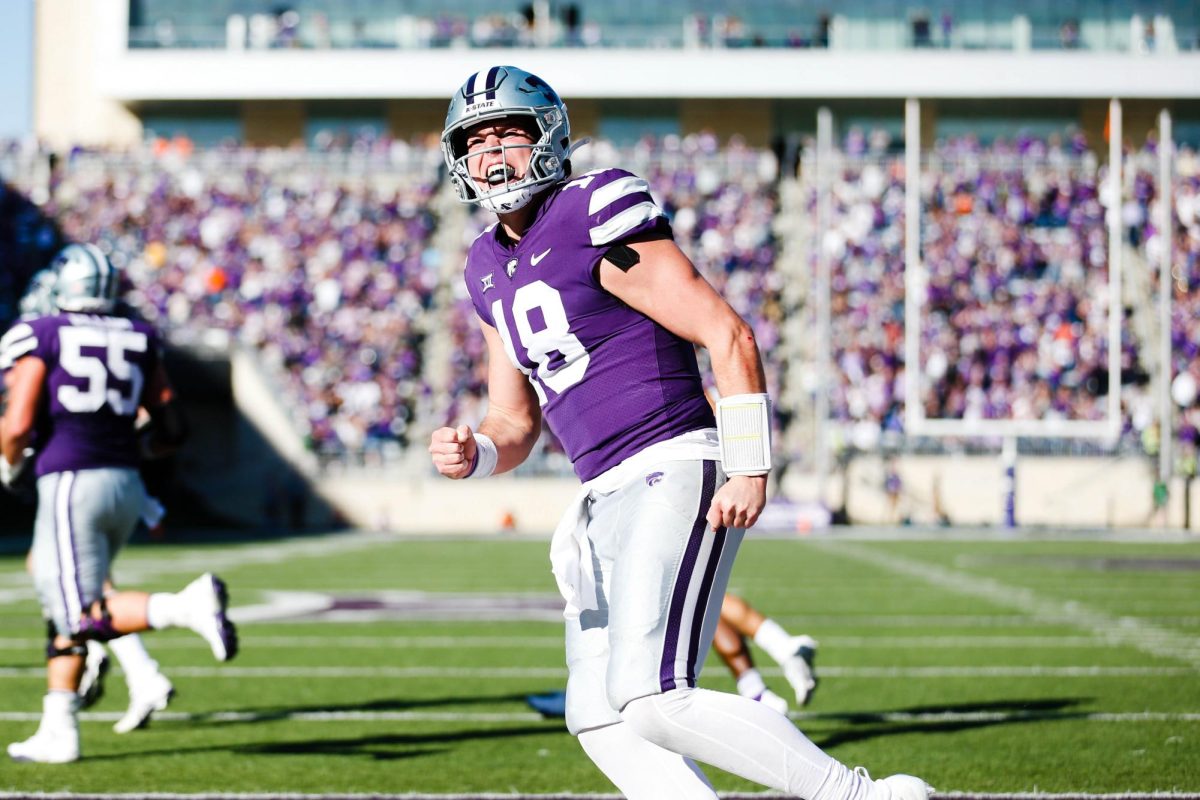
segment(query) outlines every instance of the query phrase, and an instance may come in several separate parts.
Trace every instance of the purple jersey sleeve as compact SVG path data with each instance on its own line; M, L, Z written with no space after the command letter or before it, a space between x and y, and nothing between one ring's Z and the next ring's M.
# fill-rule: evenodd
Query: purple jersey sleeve
M158 367L160 346L152 326L143 321L104 315L63 314L28 321L35 343L27 353L44 361L46 372L37 433L40 449L37 465L37 475L104 467L135 467L140 459L134 426L146 383Z
M657 441L713 425L712 413L703 392L693 346L603 290L596 269L610 246L631 238L667 230L664 213L651 196L645 180L622 170L610 169L586 173L554 188L523 238L516 245L501 240L495 228L482 234L470 248L465 271L466 286L481 317L496 328L510 361L527 376L536 393L546 421L563 444L580 478L586 481Z
M651 196L648 183L642 178L620 169L605 169L585 174L578 180L588 182L583 188L590 191L588 198L588 233L591 244L602 250L628 239L651 233L670 237L670 229L664 212Z
M38 346L38 341L35 331L28 321L20 321L11 327L0 339L0 373L10 370L17 360L33 351Z

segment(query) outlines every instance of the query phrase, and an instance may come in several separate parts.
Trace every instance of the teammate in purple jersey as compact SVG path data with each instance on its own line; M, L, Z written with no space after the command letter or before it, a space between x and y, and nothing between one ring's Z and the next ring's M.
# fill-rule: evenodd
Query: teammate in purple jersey
M117 733L127 733L144 726L155 712L165 710L174 694L174 686L160 670L158 662L148 653L138 633L130 633L106 642L88 639L83 671L78 688L80 710L87 709L99 701L105 690L105 678L109 669L108 649L112 650L122 668L129 694L129 704L126 713L112 726ZM47 267L35 274L18 305L20 313L19 323L56 314L55 293L57 279L55 270ZM36 480L30 465L36 457L36 441L23 452L26 464L18 486L15 494L36 498ZM11 333L0 338L0 370L5 380L0 383L0 393L5 392L11 361L9 344L22 336L22 329L16 326ZM147 495L140 521L151 528L160 524L165 510L156 499ZM109 578L103 585L104 595L117 591ZM130 316L136 312L118 305L117 316ZM26 561L27 572L33 573L33 554L31 550Z
M11 366L8 373L8 404L0 424L0 482L8 485L22 468L25 449L36 433L40 450L36 464L38 507L32 551L34 582L46 618L50 621L47 650L48 687L40 727L30 739L7 746L13 760L62 764L79 759L78 692L88 640L108 641L136 631L186 626L204 637L218 661L231 659L237 652L236 631L226 615L227 595L222 581L207 573L177 593L148 593L122 590L105 595L103 588L114 556L128 539L145 505L145 491L136 467L140 451L159 452L179 445L184 431L160 358L157 338L148 324L113 315L120 274L94 245L70 245L56 259L55 301L60 313L19 323L6 335L0 359ZM153 422L148 436L141 441L134 430L138 408L145 408Z
M734 556L746 527L753 525L764 507L770 462L769 405L754 334L674 244L668 222L641 178L616 168L571 176L569 120L561 99L541 78L514 67L498 66L473 74L452 98L441 142L452 182L461 200L481 205L499 216L469 249L464 276L488 346L488 410L477 432L464 425L434 431L429 448L435 469L451 479L478 478L513 469L530 454L544 418L563 443L584 486L556 530L551 546L552 569L566 601L567 725L592 760L628 798L716 798L697 761L811 800L926 800L930 788L919 778L901 774L875 781L827 756L780 714L749 698L697 688L696 679L712 640ZM720 399L714 415L705 399L694 353L695 345L707 347Z

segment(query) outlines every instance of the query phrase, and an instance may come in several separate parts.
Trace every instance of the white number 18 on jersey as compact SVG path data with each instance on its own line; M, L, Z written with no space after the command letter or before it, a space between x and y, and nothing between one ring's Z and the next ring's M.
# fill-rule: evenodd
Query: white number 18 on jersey
M561 394L582 380L590 362L590 356L580 340L569 329L569 322L560 292L544 282L539 280L518 288L514 296L512 312L517 332L517 342L524 350L528 359L536 365L531 369L519 360L503 311L502 301L498 300L492 304L491 311L498 331L510 360L518 369L529 377L542 406L547 402L545 387ZM534 332L529 313L538 308L544 321L544 327ZM555 369L550 365L554 352L562 355L563 363Z

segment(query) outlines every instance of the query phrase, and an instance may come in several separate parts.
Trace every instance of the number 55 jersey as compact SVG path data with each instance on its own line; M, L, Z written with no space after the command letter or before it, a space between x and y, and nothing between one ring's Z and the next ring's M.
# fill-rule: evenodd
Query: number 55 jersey
M553 187L521 241L513 245L496 224L484 231L470 248L465 269L466 286L478 315L497 330L512 364L529 378L550 428L559 437L580 479L587 481L650 445L715 424L699 375L694 346L608 293L599 282L599 264L610 247L638 236L670 237L670 226L643 179L617 168L591 172ZM637 270L655 269L653 262L633 266Z
M38 357L45 365L46 372L36 428L38 446L37 475L106 467L137 467L139 459L135 423L145 381L156 371L161 351L155 331L149 323L117 316L64 313L20 322L5 335L1 360L8 366L27 354Z

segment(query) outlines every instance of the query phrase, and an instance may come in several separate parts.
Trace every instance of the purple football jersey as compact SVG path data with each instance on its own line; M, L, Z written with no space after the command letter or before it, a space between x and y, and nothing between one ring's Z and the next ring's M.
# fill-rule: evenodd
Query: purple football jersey
M20 322L5 337L13 361L28 353L44 361L46 372L36 434L39 449L36 468L37 475L104 467L136 467L140 458L134 428L145 382L158 366L159 344L153 327L147 322L114 316L65 313Z
M620 169L596 170L555 186L521 241L513 248L498 238L498 226L492 226L477 238L468 254L464 280L480 318L497 329L512 363L527 375L536 392L546 420L563 445L580 479L587 481L652 444L715 424L699 375L694 346L623 303L600 286L597 266L610 247L637 235L669 229L644 180Z

